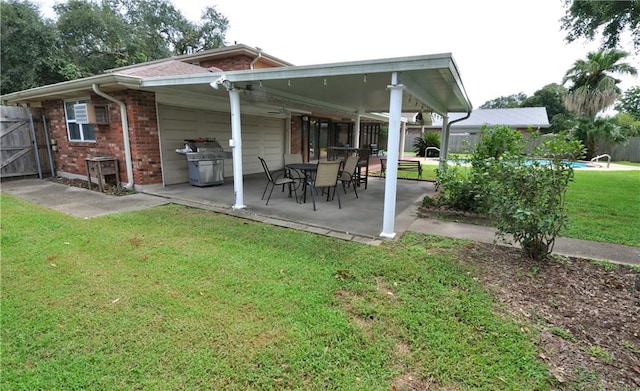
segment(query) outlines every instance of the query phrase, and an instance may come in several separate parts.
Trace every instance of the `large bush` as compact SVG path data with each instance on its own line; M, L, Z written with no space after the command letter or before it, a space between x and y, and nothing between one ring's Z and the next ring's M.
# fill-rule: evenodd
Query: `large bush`
M507 126L499 126L491 127L484 126L481 130L480 141L473 147L468 146L471 157L464 159L453 158L454 164L445 164L444 169L436 169L436 187L438 191L437 203L459 210L483 213L488 212L491 189L487 184L495 176L493 172L496 168L491 162L501 159L505 156L519 156L524 154L524 140L520 132L514 130Z
M504 239L511 235L514 241L520 244L526 256L532 259L541 260L552 252L556 237L567 222L567 215L565 205L566 193L569 182L575 177L571 163L580 157L583 152L582 145L579 141L567 138L562 135L555 135L548 138L534 150L534 156L546 159L525 160L521 155L509 156L491 161L493 177L487 184L492 189L489 193L489 214L496 223L497 235Z
M504 126L483 129L480 140L469 160L470 166L465 169L460 162L437 171L437 182L438 195L435 202L452 208L486 213L496 224L498 237L508 240L512 237L515 242L521 245L526 255L533 259L543 259L552 251L556 236L566 224L567 218L564 201L568 184L573 178L573 170L571 163L583 155L584 151L580 141L572 139L563 134L548 136L528 157L525 153L525 143L521 133Z

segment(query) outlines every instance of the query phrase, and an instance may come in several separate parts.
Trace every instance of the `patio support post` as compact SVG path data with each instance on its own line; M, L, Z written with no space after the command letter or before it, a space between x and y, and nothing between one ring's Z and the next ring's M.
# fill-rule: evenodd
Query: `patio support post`
M354 130L354 137L353 144L355 148L360 148L360 131L361 129L360 124L361 118L361 114L358 112L356 115L355 125Z
M242 154L241 126L240 107L240 99L239 92L232 85L228 88L231 110L231 126L232 138L230 143L232 148L234 188L235 202L232 208L234 210L247 208L245 207L243 197L243 177Z
M448 159L448 149L449 133L448 120L448 116L444 115L442 118L441 141L440 145L439 162L439 169L442 170L444 169L444 166Z
M404 148L406 137L406 131L407 133L406 126L406 122L401 122L400 140L399 143L399 159L404 159Z
M390 91L389 127L388 136L388 151L386 173L383 218L383 228L380 237L392 239L397 235L394 231L397 188L397 173L400 139L400 132L402 104L402 100L404 85L399 82L398 77L398 72L393 72L391 83L388 87Z

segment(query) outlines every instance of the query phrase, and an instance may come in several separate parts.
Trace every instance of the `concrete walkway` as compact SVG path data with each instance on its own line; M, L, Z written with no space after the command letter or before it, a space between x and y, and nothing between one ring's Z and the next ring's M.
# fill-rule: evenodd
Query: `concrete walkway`
M555 254L623 264L636 265L640 266L640 247L629 246L569 238L560 238L556 238L553 252ZM442 236L475 241L485 243L494 243L496 229L490 227L431 219L417 218L407 229L407 231L427 233ZM498 243L504 245L505 243Z
M119 197L89 190L37 179L24 179L2 183L2 192L14 195L31 202L80 218L91 218L113 213L127 212L174 203L200 208L272 224L369 244L379 244L381 240L370 234L363 235L350 233L346 230L336 229L330 225L341 212L333 206L319 215L328 217L323 224L308 224L295 217L289 219L264 213L267 209L257 209L251 212L243 211L234 211L211 202L199 202L178 196L178 192L157 193L156 195L141 193ZM415 212L419 199L396 215L396 225L398 237L405 232L416 232L493 244L495 237L495 229L490 227L452 222L434 219L418 218ZM557 238L554 250L555 254L640 266L640 247L628 246L566 238ZM202 190L187 186L187 191L198 191ZM282 197L281 202L291 202ZM260 181L260 190L263 185Z

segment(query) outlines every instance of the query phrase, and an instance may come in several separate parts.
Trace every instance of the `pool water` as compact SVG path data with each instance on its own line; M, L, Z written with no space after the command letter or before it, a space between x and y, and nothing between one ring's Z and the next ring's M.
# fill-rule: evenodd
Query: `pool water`
M585 162L579 161L572 161L574 162L569 162L570 164L569 165L573 168L589 168L598 167L597 165ZM534 161L542 165L547 165L549 164L549 160L543 159L537 159L535 160L527 160L526 163L528 165L532 165Z
M593 163L581 161L575 161L570 163L571 168L594 168L599 167L598 165ZM536 162L541 165L548 165L550 160L544 159L529 159L525 161L525 165L532 165ZM455 165L457 162L461 164L465 164L470 163L463 159L457 160L459 161L453 160L449 160L447 164Z

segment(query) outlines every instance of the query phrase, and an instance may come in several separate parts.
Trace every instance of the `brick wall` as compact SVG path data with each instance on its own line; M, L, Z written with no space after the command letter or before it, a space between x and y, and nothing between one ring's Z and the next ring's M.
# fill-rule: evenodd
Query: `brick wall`
M43 105L48 122L51 138L57 142L58 150L54 155L56 170L63 173L86 176L85 159L102 156L113 156L118 160L120 171L120 182L128 183L124 144L119 105L93 94L90 101L95 104L108 106L109 124L96 125L96 142L69 142L64 111L64 102L60 100L44 101ZM160 152L158 123L154 93L130 90L109 94L117 99L123 101L127 107L130 143L133 169L134 183L138 185L162 184L162 172ZM205 61L199 64L203 68L216 67L225 70L248 70L255 57L243 55ZM300 153L302 144L302 135L300 117L293 117L292 122L292 153ZM255 67L263 67L268 65L258 63Z
M120 182L128 183L126 164L125 151L119 105L92 94L91 101L95 104L104 104L108 106L109 124L101 125L96 125L96 142L70 142L68 138L64 110L64 101L56 100L43 102L51 139L56 141L59 150L54 154L56 170L60 172L84 176L86 175L85 158L104 156L113 156L118 160L120 171ZM115 98L125 102L127 107L130 143L134 176L134 183L139 185L162 183L162 177L155 97L153 93L130 90L112 94Z
M245 70L250 69L250 64L254 58L247 56L238 56L226 58L218 59L214 59L206 61L201 61L198 65L205 68L214 67L221 69L225 71L241 70Z
M291 116L291 154L297 154L302 152L302 125L301 121L302 117L300 116Z

